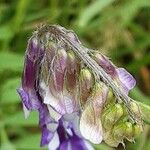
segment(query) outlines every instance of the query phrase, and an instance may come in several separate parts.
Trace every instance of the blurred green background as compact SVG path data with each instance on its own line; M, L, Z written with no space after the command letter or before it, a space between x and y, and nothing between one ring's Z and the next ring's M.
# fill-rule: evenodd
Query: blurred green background
M55 24L59 24L69 29L73 29L85 45L91 48L98 49L109 56L116 65L124 67L133 74L137 81L137 87L130 93L133 98L146 104L150 105L150 51L147 50L150 48L150 1L148 0L58 0L0 0L0 150L36 150L40 149L39 145L40 141L40 130L38 127L38 114L35 112L32 113L28 120L25 120L23 115L21 102L16 92L16 88L20 86L21 73L23 68L24 54L27 45L27 41L36 27L44 23ZM150 150L150 127L145 125L143 134L137 139L135 144L127 143L126 150ZM95 147L99 150L114 150L103 143ZM121 145L117 148L117 150L124 149Z

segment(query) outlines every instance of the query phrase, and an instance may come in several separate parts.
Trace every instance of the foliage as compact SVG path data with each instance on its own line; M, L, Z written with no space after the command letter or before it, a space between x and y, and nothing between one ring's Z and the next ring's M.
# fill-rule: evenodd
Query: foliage
M0 133L1 139L0 144L2 150L39 149L40 137L40 132L37 126L38 122L37 113L32 113L29 119L25 120L23 117L22 106L16 91L17 87L19 87L23 64L23 56L26 48L27 42L31 34L36 27L43 23L55 24L59 24L67 28L74 30L80 38L83 43L89 47L98 49L109 56L119 66L123 66L132 73L137 80L137 86L131 94L132 98L140 102L150 105L150 53L148 49L150 45L149 26L148 18L150 15L150 4L148 0L101 0L60 0L62 1L54 0L17 0L9 1L1 0L0 5L0 82ZM131 144L127 143L127 150L148 150L150 143L149 138L150 128L146 126L141 137L138 138L136 144ZM98 150L114 150L103 143L94 147ZM116 149L122 149L121 145Z

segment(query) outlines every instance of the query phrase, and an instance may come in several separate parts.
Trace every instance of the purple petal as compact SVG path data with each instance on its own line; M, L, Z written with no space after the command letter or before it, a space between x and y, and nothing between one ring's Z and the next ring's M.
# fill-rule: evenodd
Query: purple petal
M130 89L131 91L132 87L133 89L136 84L136 81L130 73L128 72L123 68L117 68L116 71L117 69L117 73L120 81L121 81L123 88L126 93L130 92L129 91Z
M62 92L63 92L64 78L65 71L67 62L67 54L65 50L64 49L60 49L59 51L58 49L58 53L57 57L54 62L54 66L53 71L51 76L50 89L51 93L56 97Z
M67 34L67 35L73 43L77 44L81 44L81 43L78 38L76 34L72 31L69 31Z
M39 123L41 127L50 123L55 122L53 118L52 120L52 117L51 117L47 107L45 104L42 104L39 110Z
M23 88L28 90L30 87L30 89L34 89L37 83L37 77L39 69L39 64L37 64L41 61L43 54L43 48L38 44L38 40L34 38L32 39L30 39L28 45L25 58L24 70L23 74L22 85Z
M17 91L19 94L21 98L23 103L28 110L35 110L39 109L40 105L41 107L41 101L40 103L38 96L36 95L38 94L34 92L36 91L30 91L26 92L24 89L20 88L18 89L17 90Z
M94 57L97 63L110 75L111 75L112 79L115 75L116 73L115 67L109 59L105 56L99 53L95 53Z
M60 150L67 150L71 149L72 150L95 150L88 144L87 143L87 142L81 138L80 138L74 134L71 138L70 136L69 139L65 140L60 146Z
M69 86L69 91L65 90L64 86L65 82L65 75L67 64L67 54L65 50L64 49L60 49L59 51L58 49L58 54L56 60L55 59L55 64L54 69L51 76L51 82L50 80L49 91L47 88L46 96L44 99L44 103L51 105L55 110L61 114L70 113L72 113L76 108L76 99L75 94L76 94L74 90L74 86L76 85L76 77L74 76L72 76L73 81L72 81L68 84ZM69 74L67 72L66 77L67 75L66 82L69 81L67 80L72 78L68 78ZM72 82L74 84L69 84ZM76 75L74 74L73 74L71 75ZM74 92L74 96L73 94Z
M38 40L36 38L32 38L31 40L30 38L28 45L26 53L24 68L22 82L22 88L18 89L18 92L22 99L23 103L29 111L30 110L39 109L41 103L40 100L41 99L39 93L37 91L38 78L39 64L40 61L42 56L43 50L38 44Z
M42 131L41 142L41 146L47 145L52 139L54 135L54 133L49 130L48 129L46 126L46 125L42 127Z

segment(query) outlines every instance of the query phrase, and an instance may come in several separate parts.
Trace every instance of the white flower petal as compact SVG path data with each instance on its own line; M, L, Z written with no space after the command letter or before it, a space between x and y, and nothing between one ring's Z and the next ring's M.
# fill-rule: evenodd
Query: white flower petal
M56 121L57 121L58 123L59 119L63 116L60 114L56 111L50 106L47 106L51 117Z
M80 129L82 136L86 139L91 141L92 143L97 144L101 143L102 139L102 135L103 135L101 122L99 118L95 117L95 113L93 108L89 105L87 106L86 107L81 116L80 123Z
M56 131L52 139L49 143L48 146L48 150L56 150L59 146L60 143L58 133Z

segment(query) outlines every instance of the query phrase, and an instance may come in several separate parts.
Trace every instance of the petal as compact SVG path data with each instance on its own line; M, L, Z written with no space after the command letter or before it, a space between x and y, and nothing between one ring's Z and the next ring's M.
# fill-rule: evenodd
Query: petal
M49 85L49 87L46 87L45 92L46 90L46 96L44 98L44 103L51 105L55 110L61 114L64 114L65 112L65 108L63 106L63 93L64 79L66 66L67 60L67 54L65 50L63 49L59 49L58 52L58 54L55 60L55 65L53 69Z
M39 110L39 123L41 127L50 123L55 122L55 121L51 116L47 107L45 104L42 104Z
M79 110L78 93L77 95L78 91L78 86L77 82L78 84L77 78L78 80L78 66L77 61L75 57L75 55L72 51L68 51L70 52L67 52L68 56L67 67L66 66L65 80L65 84L63 93L64 105L66 112L67 113L69 114L74 112L75 111Z
M65 114L63 117L63 125L65 129L71 129L75 132L73 133L80 137L82 137L79 127L80 113L79 112L75 112L71 114Z
M46 92L46 96L44 98L44 103L49 105L53 108L59 113L63 115L64 113L65 115L65 109L63 103L63 97L62 93L58 93L58 97L56 94L57 97L56 97L50 92L49 87L46 87L45 92Z
M97 117L100 117L101 113L102 110L107 98L109 89L108 88L104 83L100 82L96 82L93 88L93 90L91 94L91 97L89 97L89 101L91 101L94 108L95 113Z
M28 110L39 109L40 105L41 98L38 92L37 92L38 74L39 66L38 64L41 60L43 53L43 48L38 44L38 40L36 38L32 38L31 40L30 38L28 45L26 53L24 68L22 82L22 86L18 91L18 92L22 99L23 103L26 107Z
M71 138L70 143L71 141L71 149L74 150L80 150L78 149L83 150L94 150L92 146L90 144L86 144L89 143L75 135Z
M82 113L80 121L80 129L81 133L84 138L89 140L90 141L95 144L97 144L101 143L103 134L102 127L100 119L95 117L95 115L94 108L92 106L88 105L89 106L86 106L84 111Z
M94 150L94 148L86 141L79 137L74 134L73 136L72 136L68 139L63 142L60 146L60 150Z
M34 38L33 38L29 40L28 46L26 52L24 68L22 83L22 87L25 89L34 89L36 85L37 81L37 78L39 67L38 63L41 61L44 51L42 47L38 44L38 39Z
M112 76L110 77L114 77L116 73L115 67L111 61L105 56L97 52L97 53L94 54L94 58L99 65L110 75Z
M60 143L59 140L58 133L56 131L53 137L49 143L48 146L48 150L57 150L57 148L58 148Z
M31 102L29 99L28 93L23 90L22 88L18 88L17 91L20 96L22 100L23 104L28 110L32 107Z
M62 48L58 49L57 56L55 64L55 68L59 71L63 73L64 73L67 63L67 53L65 49L60 49Z
M46 125L42 127L42 133L41 142L41 146L47 145L53 138L54 137L54 133L49 130L46 126Z
M105 84L101 83L96 83L94 86L93 90L90 97L89 98L81 115L80 124L80 129L82 136L86 139L90 140L92 143L97 144L101 143L103 135L102 125L101 122L100 117L101 119L101 112L105 103L107 97L108 91L107 85L106 87Z
M50 115L56 122L58 122L62 116L62 115L55 110L49 105L47 105Z
M53 72L50 80L51 80L49 89L45 89L46 93L46 95L44 98L44 103L51 105L58 113L63 114L67 113L71 113L77 109L77 98L76 94L77 89L76 78L76 73L71 72L71 69L69 74L68 70L65 74L65 68L66 70L65 64L67 60L66 56L66 52L63 51L65 50L61 50L61 52L59 55L59 59L58 56L55 64L57 65L54 68L54 72ZM66 77L65 75L66 73Z
M40 97L38 97L37 93L34 92L36 91L30 91L26 92L23 88L19 88L18 90L17 88L17 91L19 94L21 98L23 103L28 110L36 110L40 108L41 104L40 100L39 102Z
M55 55L56 55L57 47L57 45L51 41L49 41L46 47L44 56L41 62L40 77L40 79L44 80L45 84L46 83L48 82L51 71L50 68L51 70L51 65Z
M78 38L76 34L72 31L68 31L67 35L73 43L77 44L81 44L81 43Z
M121 81L123 88L127 94L129 91L130 89L131 91L132 87L133 89L136 84L136 81L130 73L128 72L123 68L117 68L116 71L117 69L118 76L120 81Z
M63 106L65 109L66 113L70 114L74 112L75 111L77 111L77 98L75 94L73 95L67 92L64 92L63 97Z
M67 71L70 73L75 73L73 72L77 70L77 60L78 62L76 55L75 57L75 53L73 51L69 50L68 52L67 50L67 58L68 56L67 63Z
M56 54L56 59L54 60L54 64L55 63L53 67L54 67L52 73L50 87L51 92L54 93L54 96L58 95L57 94L57 92L61 92L63 91L64 77L66 67L67 63L67 54L65 50L63 49L59 49L58 52L57 56Z

